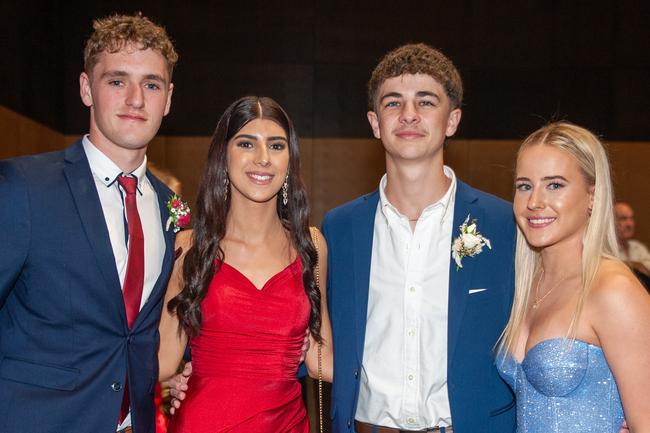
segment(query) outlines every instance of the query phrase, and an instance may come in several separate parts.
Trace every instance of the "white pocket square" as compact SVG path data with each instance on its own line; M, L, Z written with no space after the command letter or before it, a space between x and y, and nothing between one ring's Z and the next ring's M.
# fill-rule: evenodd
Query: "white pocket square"
M468 293L471 295L472 294L473 294L485 291L488 289L484 288L479 288L477 289L469 289Z

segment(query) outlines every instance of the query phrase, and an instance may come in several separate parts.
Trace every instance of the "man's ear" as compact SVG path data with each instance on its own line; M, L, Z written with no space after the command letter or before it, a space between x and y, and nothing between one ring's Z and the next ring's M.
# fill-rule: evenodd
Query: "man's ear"
M172 92L173 94L174 84L170 82L168 90L167 100L165 108L164 115L165 116L169 113L171 106Z
M378 139L381 139L379 120L377 115L376 112L372 111L368 111L367 113L367 117L373 132L374 137Z
M447 127L445 133L446 137L450 137L454 135L457 129L461 119L462 112L460 108L456 108L450 112L447 123Z
M80 91L80 96L82 101L87 107L91 107L93 105L91 89L90 79L86 72L82 72L79 77Z

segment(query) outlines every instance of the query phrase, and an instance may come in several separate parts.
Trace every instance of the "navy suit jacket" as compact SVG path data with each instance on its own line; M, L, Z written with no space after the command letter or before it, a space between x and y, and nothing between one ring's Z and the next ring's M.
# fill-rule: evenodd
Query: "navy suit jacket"
M508 319L514 290L514 252L515 230L511 207L507 202L472 188L458 180L455 201L452 240L459 234L458 228L468 215L477 221L477 229L491 241L492 248L472 258L463 258L463 269L456 270L455 261L450 260L448 339L448 387L454 433L499 433L515 431L515 404L512 392L499 376L495 367L494 346ZM374 222L380 193L376 191L326 213L323 224L323 232L328 244L328 305L333 330L334 350L334 373L331 410L333 433L353 432L364 349ZM470 289L488 289L470 294Z
M98 194L82 144L80 140L67 150L0 161L0 198L3 205L0 213L0 403L0 432L57 433L68 432L115 433L127 373L132 413L132 422L135 433L155 433L153 393L158 374L157 349L159 341L158 326L163 298L173 261L174 231L165 232L166 247L161 273L150 296L137 317L132 329L128 329L124 304L114 257ZM163 229L168 213L165 203L172 192L148 172L147 174L158 196Z

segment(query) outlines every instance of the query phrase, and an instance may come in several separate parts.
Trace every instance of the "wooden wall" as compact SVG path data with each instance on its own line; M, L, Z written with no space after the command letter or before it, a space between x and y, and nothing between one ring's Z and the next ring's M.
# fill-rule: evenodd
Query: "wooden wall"
M313 209L312 222L318 225L327 210L376 188L384 169L384 153L380 142L374 139L342 138L301 138L302 175L309 191ZM515 153L519 142L514 140L471 140L457 139L450 141L446 154L446 163L454 169L459 178L474 186L509 200L512 196L512 181ZM616 196L621 199L630 202L635 209L637 224L637 237L650 246L650 194L646 188L650 178L648 167L650 159L650 142L609 142L609 146L614 176ZM195 199L209 143L210 137L159 136L149 145L148 158L174 173L183 183L184 196L192 203ZM0 159L20 155L60 149L75 141L78 137L61 134L0 106Z
M44 152L61 149L65 146L66 142L63 135L52 129L19 114L1 105L0 106L0 159L21 155Z

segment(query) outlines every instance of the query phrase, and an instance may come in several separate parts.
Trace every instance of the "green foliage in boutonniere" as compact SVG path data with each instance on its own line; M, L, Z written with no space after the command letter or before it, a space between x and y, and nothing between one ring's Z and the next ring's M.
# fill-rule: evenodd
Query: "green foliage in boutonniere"
M485 245L491 250L491 245L490 240L481 235L481 234L477 229L475 218L470 222L470 216L469 213L464 222L459 226L460 234L454 241L452 245L452 256L456 263L456 270L458 271L462 266L462 259L465 257L472 257L481 253Z
M175 194L171 196L167 202L167 207L169 211L169 217L166 224L166 230L168 231L172 226L175 233L189 226L191 217L189 205L178 196Z

